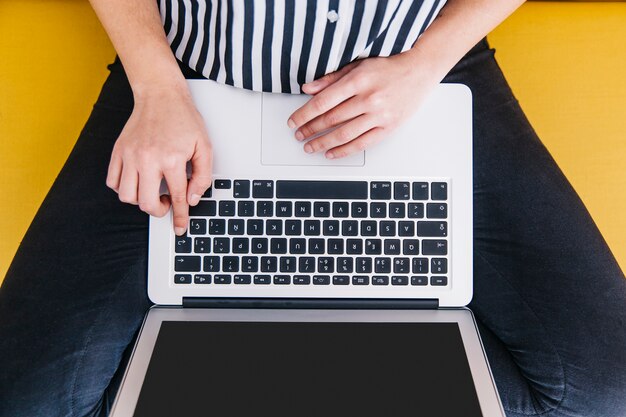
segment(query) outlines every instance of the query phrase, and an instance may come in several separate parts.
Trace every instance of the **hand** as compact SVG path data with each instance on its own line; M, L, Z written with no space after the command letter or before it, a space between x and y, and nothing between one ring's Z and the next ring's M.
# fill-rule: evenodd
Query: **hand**
M335 72L303 86L303 92L314 95L308 102L291 115L288 124L292 129L296 127L295 138L302 141L331 128L337 129L310 140L304 146L304 150L308 153L325 151L325 156L330 159L344 157L364 149L382 140L414 112L429 92L442 79L433 72L415 62L412 55L408 51L391 57L377 57L356 61Z
M173 210L174 227L176 235L183 235L187 227L189 206L198 204L200 197L211 186L212 150L203 120L196 108L186 87L178 89L168 88L161 90L155 89L135 101L133 112L116 142L111 157L106 184L117 192L122 202L138 205L141 210L154 216L161 217L166 214L171 206ZM165 178L169 191L169 196L161 196L159 191L162 178ZM191 160L192 170L191 180L187 181L186 164Z

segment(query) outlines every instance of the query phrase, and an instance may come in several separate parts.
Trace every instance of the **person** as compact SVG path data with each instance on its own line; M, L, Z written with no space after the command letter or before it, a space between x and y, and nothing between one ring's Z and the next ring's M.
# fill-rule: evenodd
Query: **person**
M342 127L303 144L303 152L324 152L328 158L338 158L375 145L417 109L437 82L459 82L471 87L474 103L474 298L471 304L507 416L626 416L626 279L587 211L527 121L483 37L521 4L522 0L423 0L324 0L300 2L293 0L196 0L160 1L90 0L119 54L79 139L31 225L11 265L0 292L0 416L107 416L139 327L150 304L146 294L148 215L163 216L172 208L176 234L185 233L189 211L211 183L212 142L221 139L209 137L184 79L204 77L251 90L310 94L312 98L286 121L294 130L294 140L302 140L337 124ZM158 195L162 177L167 181L171 196ZM193 168L188 181L184 167L189 160Z

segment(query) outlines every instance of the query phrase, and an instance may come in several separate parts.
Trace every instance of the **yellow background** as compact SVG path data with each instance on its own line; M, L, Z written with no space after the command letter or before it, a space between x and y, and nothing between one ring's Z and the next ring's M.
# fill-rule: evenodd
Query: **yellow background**
M626 3L559 3L527 3L488 37L498 51L496 55L520 102L540 136L585 202L624 270L626 263L626 162ZM4 276L19 243L35 213L70 151L88 115L106 75L106 65L114 58L114 51L86 0L0 0L0 175L0 282Z

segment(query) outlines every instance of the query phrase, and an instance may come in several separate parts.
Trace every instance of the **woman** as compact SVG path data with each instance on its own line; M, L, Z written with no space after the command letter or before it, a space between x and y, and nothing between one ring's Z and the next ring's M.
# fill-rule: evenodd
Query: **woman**
M262 91L312 94L312 98L286 121L294 130L294 140L303 140L326 128L346 122L341 128L302 145L305 152L324 152L327 158L339 158L377 143L412 113L440 80L468 84L474 96L474 299L472 304L507 416L626 416L626 280L585 208L531 128L506 83L483 37L520 5L521 0L450 0L445 4L438 1L374 0L356 1L234 0L155 2L151 0L91 0L121 59L110 66L110 75L79 140L31 226L11 266L0 293L0 416L81 416L106 415L119 383L135 334L150 303L146 296L147 214L161 216L173 208L175 233L183 234L187 226L189 205L194 206L211 182L211 140L189 94L185 79L203 76L240 87ZM167 181L171 197L158 196L162 177ZM192 177L187 183L185 162L192 161Z

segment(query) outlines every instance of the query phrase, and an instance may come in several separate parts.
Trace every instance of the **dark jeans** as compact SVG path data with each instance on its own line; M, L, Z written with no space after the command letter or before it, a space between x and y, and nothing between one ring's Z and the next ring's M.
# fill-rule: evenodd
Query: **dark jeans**
M454 68L445 81L468 84L474 94L474 221L475 243L474 299L470 306L475 313L507 416L626 416L626 280L586 209L532 129L506 83L487 43L482 41ZM115 193L104 186L108 161L114 143L134 107L132 95L121 65L116 62L80 138L25 236L0 291L0 417L69 416L105 416L115 395L135 335L150 304L146 294L146 270L148 219L137 207L120 203Z

